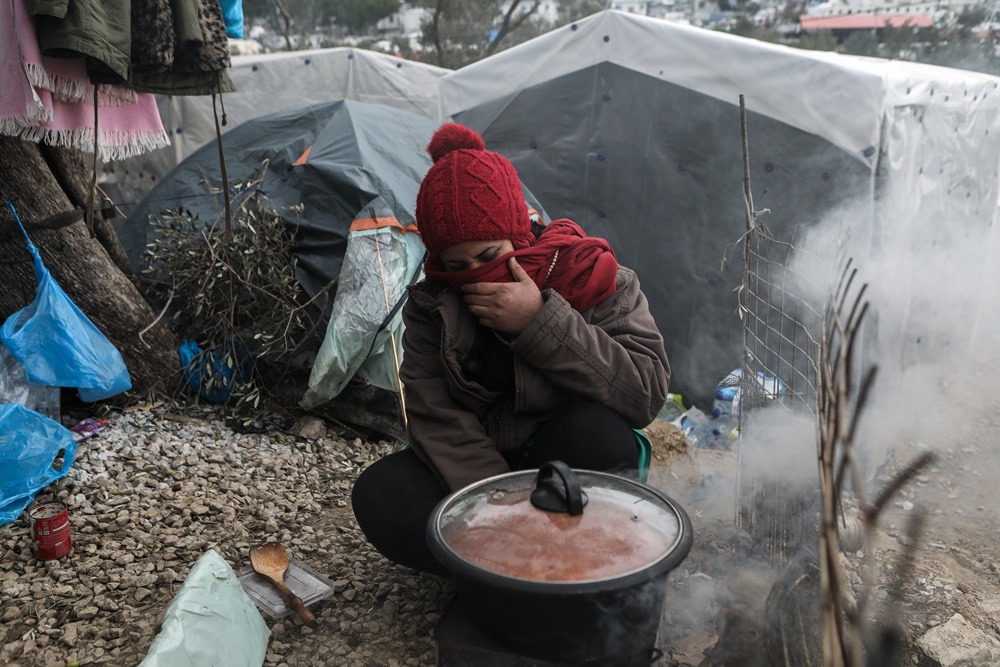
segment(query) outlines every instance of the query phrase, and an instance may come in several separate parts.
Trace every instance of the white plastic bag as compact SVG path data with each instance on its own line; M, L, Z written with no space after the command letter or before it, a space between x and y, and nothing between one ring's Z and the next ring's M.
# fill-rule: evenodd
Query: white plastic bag
M392 215L391 210L381 198L376 198L359 213L351 229L331 315L323 342L312 367L308 388L301 402L302 407L312 408L336 397L356 374L378 387L391 391L399 391L397 365L402 360L402 313L398 311L385 321L406 291L408 284L420 273L424 247L417 234L403 229Z
M140 667L251 667L264 664L270 631L253 602L245 592L231 567L215 550L209 550L195 563L183 585L165 612L161 630L154 640Z

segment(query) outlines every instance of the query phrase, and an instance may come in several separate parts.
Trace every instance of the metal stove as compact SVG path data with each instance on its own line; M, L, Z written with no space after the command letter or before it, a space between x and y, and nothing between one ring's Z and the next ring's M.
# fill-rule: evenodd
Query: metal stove
M456 595L445 611L435 629L436 663L437 667L574 667L566 663L550 662L517 654L486 636L470 621L462 610Z

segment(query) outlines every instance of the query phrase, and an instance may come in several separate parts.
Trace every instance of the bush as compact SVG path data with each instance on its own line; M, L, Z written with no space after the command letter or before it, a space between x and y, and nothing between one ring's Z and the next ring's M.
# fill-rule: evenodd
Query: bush
M327 293L332 284L311 299L306 298L295 276L294 245L301 205L284 209L296 223L289 225L278 208L259 190L268 166L265 161L255 178L234 185L231 240L225 241L222 231L225 221L204 222L186 210L169 210L151 218L156 240L149 245L145 254L147 265L139 284L154 303L163 303L168 325L180 338L194 340L202 350L201 395L228 395L230 404L237 408L256 408L264 395L295 371L309 369L325 328L325 319L314 301Z

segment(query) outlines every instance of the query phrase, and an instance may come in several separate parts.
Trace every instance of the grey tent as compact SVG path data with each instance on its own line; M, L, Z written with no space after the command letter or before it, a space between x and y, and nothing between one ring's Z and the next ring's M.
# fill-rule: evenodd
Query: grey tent
M311 297L339 275L351 225L360 212L377 198L403 228L414 224L414 206L420 181L432 162L424 149L437 123L425 117L378 104L341 100L268 115L244 122L222 136L230 184L251 177L265 159L269 160L269 174L263 188L277 207L302 203L295 254L298 281ZM118 235L135 268L141 268L142 254L154 234L148 216L172 208L184 208L210 222L223 216L217 197L207 193L202 181L216 188L223 188L217 146L213 143L202 147L165 176L118 228ZM289 213L288 224L296 222Z
M939 67L799 50L622 12L606 11L576 22L446 75L440 82L443 115L481 130L489 147L506 155L552 217L572 217L590 233L609 238L621 262L636 270L666 341L674 372L672 388L699 403L710 403L715 383L743 361L737 289L741 281L742 256L738 255L727 272L720 268L728 247L739 240L746 227L738 95L745 94L749 117L751 176L756 208L772 210L762 220L778 240L799 243L811 228L840 229L871 247L946 246L960 227L964 234L988 234L997 218L1000 93L997 77ZM926 342L929 336L905 318L879 325L897 327L903 345ZM920 302L919 280L893 298ZM984 242L969 263L989 265ZM870 268L887 271L886 284L899 284L888 262Z
M325 338L314 359L304 403L310 407L336 396L357 373L383 389L397 390L396 369L401 358L401 316L394 306L403 299L406 285L418 275L423 248L414 228L414 207L420 181L432 162L424 149L438 123L409 112L377 104L341 100L273 114L246 121L222 136L230 187L253 176L266 158L270 162L262 189L278 210L301 203L302 213L281 212L287 226L296 228L296 245L293 252L298 282L311 298L337 279L335 298L316 301L329 317ZM167 209L184 208L196 214L206 224L217 223L224 215L219 197L206 191L206 185L220 192L223 188L218 149L214 143L202 147L165 176L117 231L135 269L141 268L143 252L155 232L149 217Z

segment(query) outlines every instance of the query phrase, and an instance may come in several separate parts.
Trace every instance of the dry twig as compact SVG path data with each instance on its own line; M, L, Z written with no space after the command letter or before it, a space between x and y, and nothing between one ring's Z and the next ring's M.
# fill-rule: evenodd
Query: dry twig
M868 617L875 587L874 537L878 519L889 500L935 459L929 452L921 456L893 478L872 502L868 501L854 448L859 422L872 391L878 367L873 366L866 371L852 405L854 358L859 333L870 304L864 300L867 284L855 289L857 271L849 260L827 308L824 320L820 364L821 379L817 405L819 424L819 463L822 500L822 521L820 537L821 615L824 667L861 667L866 664L864 643L867 635ZM845 481L849 475L864 521L864 584L855 604L849 606L839 553L837 512L841 507ZM895 645L890 635L898 630L894 628L874 643L870 664L890 664L895 658L886 654ZM894 588L901 589L912 566L913 553L911 549L904 557L904 566ZM915 518L911 525L911 544L916 544L922 522Z

